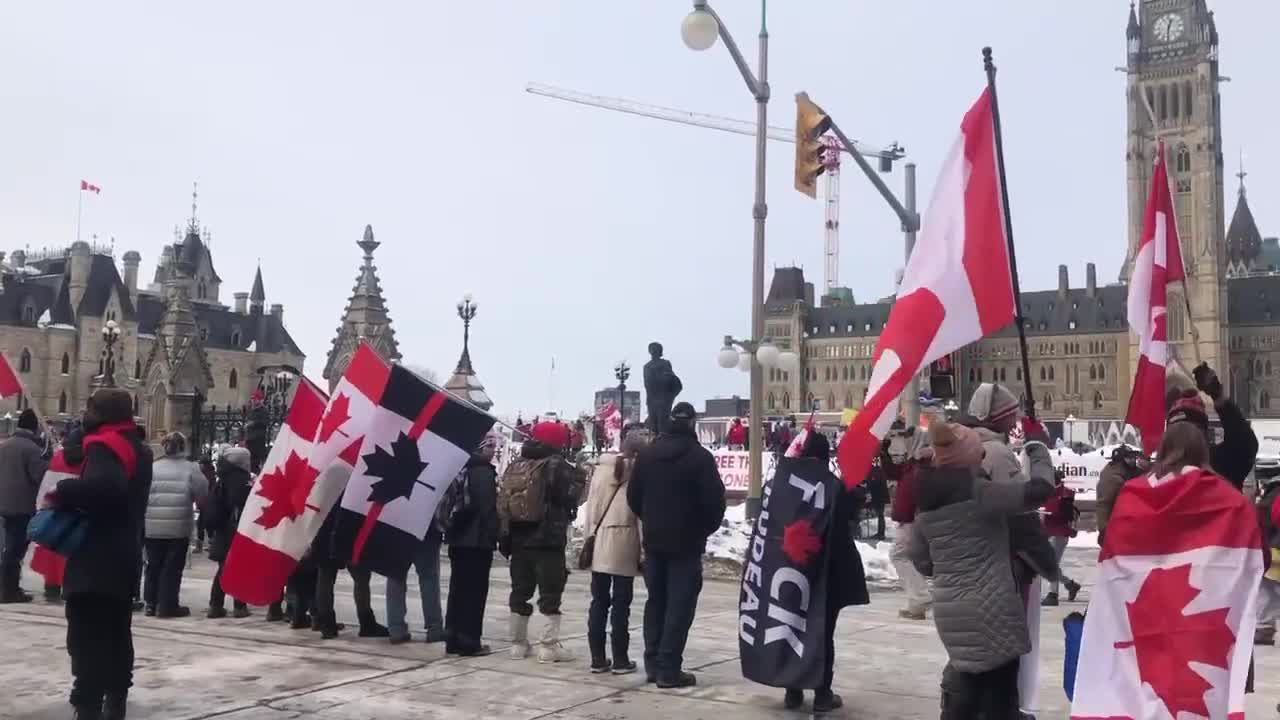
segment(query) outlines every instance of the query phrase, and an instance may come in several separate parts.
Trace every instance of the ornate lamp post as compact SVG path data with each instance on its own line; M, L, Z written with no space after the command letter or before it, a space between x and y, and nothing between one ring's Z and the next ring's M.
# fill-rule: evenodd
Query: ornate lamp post
M471 293L466 293L456 306L458 316L464 322L464 343L463 356L469 359L469 328L470 324L477 314L478 303L474 302Z
M102 327L102 334L105 345L106 356L104 365L103 382L104 387L115 387L114 370L115 363L114 352L114 346L120 336L121 332L115 320L110 320Z
M792 350L780 350L768 336L760 340L740 340L726 335L717 359L720 366L726 369L738 368L745 372L750 372L753 380L750 398L749 457L749 484L746 511L749 518L758 517L761 508L763 459L762 394L756 380L762 380L764 369L777 368L787 372L798 372L800 364L800 356Z
M618 406L623 426L625 426L627 421L625 410L625 405L626 383L630 376L630 368L624 359L618 363L614 368L615 377L618 381L618 395L619 397Z

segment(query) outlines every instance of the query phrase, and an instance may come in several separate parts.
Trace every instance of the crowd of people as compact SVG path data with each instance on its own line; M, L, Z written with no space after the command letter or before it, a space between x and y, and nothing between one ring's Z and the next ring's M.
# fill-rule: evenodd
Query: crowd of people
M493 461L498 438L490 435L474 452L444 498L414 559L427 643L444 643L448 655L488 656L483 621L495 551L509 560L508 636L511 658L557 664L576 660L563 641L562 600L569 571L565 553L577 514L587 539L576 565L591 574L586 667L592 673L630 674L642 670L659 689L685 688L698 682L684 667L684 652L702 586L702 556L725 514L725 493L714 458L696 437L694 407L682 402L672 408L667 428L656 434L638 424L623 427L618 448L583 466L574 462L574 430L557 421L530 423L519 456L499 475ZM834 510L835 526L849 529L831 551L824 683L814 691L813 711L829 712L843 703L833 690L834 628L841 608L870 602L855 539L863 507L879 507L878 538L886 537L884 506L895 527L891 560L905 589L901 618L923 622L931 613L949 660L941 672L942 720L1022 718L1017 675L1031 644L1025 606L1036 577L1049 584L1042 605L1058 605L1060 587L1073 602L1082 586L1062 572L1061 561L1077 515L1072 494L1053 469L1044 425L1019 415L1019 402L1008 389L989 382L976 390L964 415L922 431L895 424L867 481L841 489ZM50 457L34 413L23 412L13 435L0 445L0 514L5 526L0 561L0 604L32 601L20 584L32 517L40 509L82 522L83 541L61 558L39 547L31 562L46 578L45 599L64 603L73 680L70 700L78 718L124 719L133 669L131 614L178 619L192 614L179 600L193 537L216 565L205 615L214 621L228 616L220 576L258 467L248 447L226 447L205 463L191 462L187 439L175 432L163 438L156 458L132 418L132 399L122 390L103 388L92 394L82 417ZM1097 523L1104 534L1116 500L1128 479L1186 464L1204 467L1240 489L1253 467L1258 440L1211 370L1196 369L1196 387L1171 390L1165 436L1154 459L1118 450L1099 482ZM403 645L413 639L407 619L407 577L386 578L386 626L378 622L371 603L370 574L335 552L332 513L266 617L331 640L344 629L334 612L334 588L341 569L352 577L359 635ZM642 576L649 595L643 613L643 653L638 662L631 649L630 620L636 578ZM798 454L831 474L831 441L817 431L806 433ZM1261 482L1261 518L1268 542L1280 549L1271 510L1280 494L1280 481ZM1273 629L1280 603L1280 574L1264 580L1260 633ZM1201 392L1213 401L1224 439L1214 444ZM448 596L442 608L440 555L447 545L450 562ZM805 688L785 688L784 706L800 708ZM232 617L247 618L251 609L233 597ZM1009 434L1020 422L1024 441L1014 449ZM536 608L541 627L530 627Z

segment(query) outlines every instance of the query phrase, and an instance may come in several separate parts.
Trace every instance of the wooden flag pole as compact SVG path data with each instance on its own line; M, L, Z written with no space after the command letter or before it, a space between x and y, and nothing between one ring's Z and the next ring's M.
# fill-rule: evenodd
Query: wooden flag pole
M1202 364L1199 333L1195 322L1190 303L1184 262L1181 284L1186 312L1192 339L1193 351L1196 366ZM1139 92L1145 110L1151 123L1153 135L1152 140L1155 144L1155 152L1160 152L1160 139L1158 130L1159 126L1157 122L1154 110L1146 94ZM1176 212L1172 219L1176 226L1177 221ZM1165 163L1167 169L1167 158L1161 158Z
M1001 123L996 85L996 68L993 62L991 47L984 47L982 51L992 109L996 155L1003 211L1004 228L1007 244L1010 270L1015 306L1015 319L1017 327L1026 400L1024 409L1027 417L1036 419L1035 400L1029 366L1029 357L1018 274L1009 200L1007 190Z

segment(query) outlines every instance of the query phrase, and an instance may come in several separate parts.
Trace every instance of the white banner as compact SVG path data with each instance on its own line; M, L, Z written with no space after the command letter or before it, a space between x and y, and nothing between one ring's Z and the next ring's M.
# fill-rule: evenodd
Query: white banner
M1096 491L1100 473L1108 462L1108 457L1103 456L1103 450L1097 450L1081 455L1067 449L1057 449L1051 451L1054 467L1065 475L1064 483L1077 493L1077 499L1093 499L1096 495Z
M744 496L748 493L750 469L750 453L746 451L719 449L713 451L719 473L727 494ZM767 482L772 477L776 463L776 456L771 452L765 451L763 455L763 466L762 483Z

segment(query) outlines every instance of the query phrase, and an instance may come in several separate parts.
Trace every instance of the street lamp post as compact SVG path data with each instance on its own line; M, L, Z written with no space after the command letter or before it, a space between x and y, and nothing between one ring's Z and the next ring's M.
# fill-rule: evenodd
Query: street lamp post
M767 108L771 93L767 79L768 59L768 35L766 25L766 0L761 0L761 24L759 34L758 76L754 74L725 25L705 0L693 0L693 10L682 23L681 31L686 46L698 51L710 48L718 37L722 40L756 101L757 111L755 166L755 190L752 214L754 225L752 276L751 347L764 340L764 264L765 226L767 214L765 178L767 130ZM750 408L749 429L750 463L747 511L749 517L757 517L760 507L762 484L762 447L763 443L762 420L763 370L759 356L750 361Z
M616 365L614 369L615 377L618 381L618 406L620 415L622 419L622 424L624 428L627 422L625 408L626 383L630 375L630 368L624 359Z
M114 352L114 346L121 334L119 327L114 320L110 320L102 327L102 334L105 345L106 358L104 363L103 380L103 387L115 387L114 370L115 363Z
M456 307L458 315L464 324L464 344L463 355L469 359L469 327L471 322L476 316L478 307L478 303L473 302L471 293L466 293L461 301L457 303Z
M760 341L735 339L727 334L717 359L719 364L725 369L738 368L751 371L753 379L767 368L777 368L789 372L799 371L800 356L792 350L781 350L767 337ZM749 453L750 475L746 512L750 518L758 517L761 499L761 483L763 452L763 430L761 418L762 414L759 399L761 393L753 391L750 401Z

